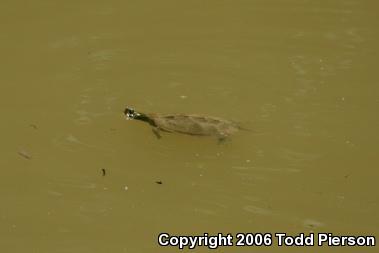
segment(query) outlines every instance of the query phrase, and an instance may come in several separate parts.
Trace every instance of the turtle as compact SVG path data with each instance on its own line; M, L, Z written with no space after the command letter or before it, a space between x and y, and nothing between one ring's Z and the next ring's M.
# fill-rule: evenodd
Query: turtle
M236 122L216 117L191 114L169 114L147 113L142 113L135 111L133 108L127 107L124 111L127 120L138 120L146 122L152 126L152 130L158 139L162 138L160 132L165 132L185 134L195 136L213 136L217 138L219 142L223 141L232 134L242 129Z

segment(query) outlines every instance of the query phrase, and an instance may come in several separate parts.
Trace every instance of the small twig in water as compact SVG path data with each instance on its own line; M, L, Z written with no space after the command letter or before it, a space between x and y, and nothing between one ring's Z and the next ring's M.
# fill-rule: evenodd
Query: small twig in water
M33 157L25 151L24 150L20 150L19 152L18 150L18 154L24 158L27 159L29 159L29 160Z

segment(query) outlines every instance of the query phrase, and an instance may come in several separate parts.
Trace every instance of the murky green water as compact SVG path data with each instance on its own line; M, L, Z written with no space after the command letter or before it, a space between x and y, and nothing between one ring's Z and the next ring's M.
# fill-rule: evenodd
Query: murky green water
M5 252L173 252L178 249L157 246L157 235L162 232L185 235L248 232L286 232L291 234L326 232L344 235L379 235L378 138L379 120L377 114L379 103L377 63L378 53L377 3L373 1L311 1L301 0L279 1L164 1L65 1L3 2L0 14L1 41L0 110L1 114L0 251ZM214 139L168 134L158 141L148 125L135 121L125 121L122 112L127 105L146 112L177 112L206 114L236 120L254 131L242 131L225 144L219 146ZM221 248L220 252L282 251L287 252L304 252L304 248L235 248ZM310 252L330 252L330 247L306 248ZM357 252L358 248L334 248L333 252ZM360 251L376 252L379 248L359 248ZM206 252L207 247L198 247L195 252Z

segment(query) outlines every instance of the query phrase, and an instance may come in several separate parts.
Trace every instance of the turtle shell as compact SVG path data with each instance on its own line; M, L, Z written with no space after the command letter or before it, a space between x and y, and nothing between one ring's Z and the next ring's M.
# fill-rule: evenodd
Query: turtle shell
M239 129L238 125L234 122L214 117L195 115L173 114L169 115L149 114L148 117L153 120L155 124L160 130L170 132L174 132L192 135L225 137L235 132Z

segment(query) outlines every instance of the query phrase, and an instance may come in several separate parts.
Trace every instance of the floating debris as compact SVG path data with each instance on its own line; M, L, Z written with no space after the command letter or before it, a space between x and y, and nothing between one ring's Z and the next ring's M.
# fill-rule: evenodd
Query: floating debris
M273 212L269 209L271 208L265 208L257 206L252 205L248 205L243 208L245 211L253 213L259 215L273 215Z
M102 172L102 176L105 176L106 175L106 171L103 167L101 170Z
M319 221L311 219L307 219L303 220L303 226L313 229L314 228L318 228L324 226L325 224Z
M164 183L161 181L156 181L155 183L160 185Z
M29 124L29 126L36 130L38 129L37 125L33 124Z
M29 159L29 161L32 157L29 153L24 150L19 150L18 153L19 155L26 159Z

